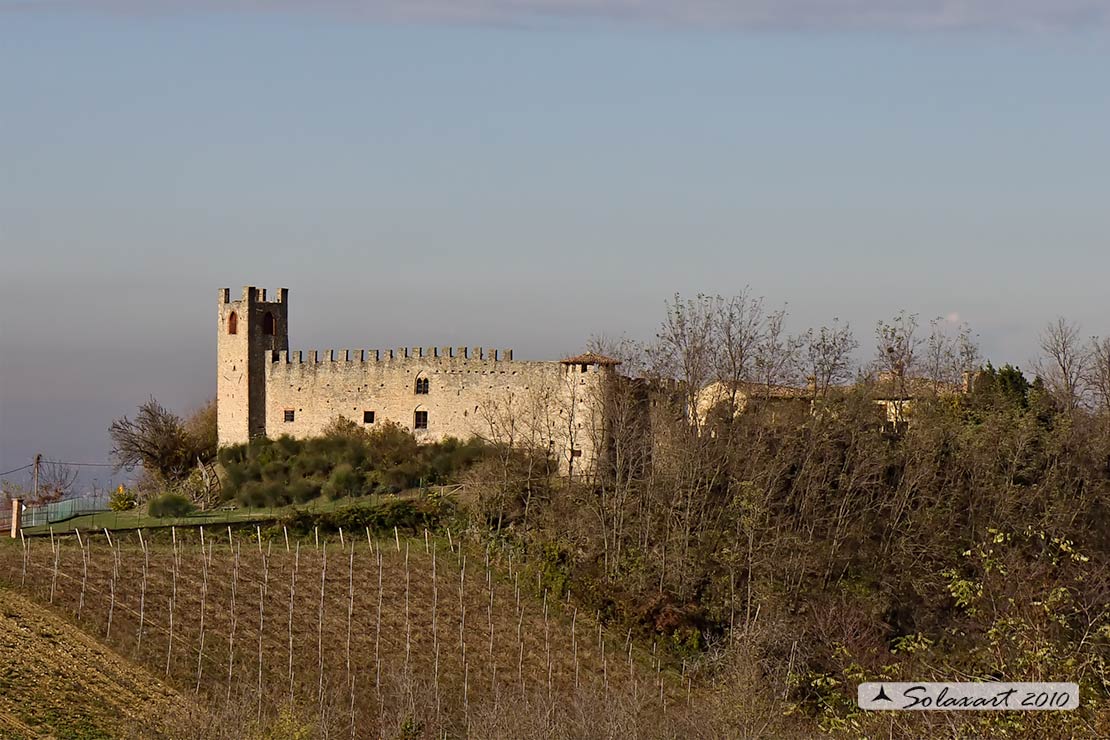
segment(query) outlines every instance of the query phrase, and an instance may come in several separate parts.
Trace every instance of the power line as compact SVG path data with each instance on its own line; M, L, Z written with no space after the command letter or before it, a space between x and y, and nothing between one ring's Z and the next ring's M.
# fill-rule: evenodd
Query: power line
M44 459L39 461L39 465L48 464L75 467L93 467L112 468L117 467L112 463L98 463L70 462ZM30 463L23 466L1 473L0 477L4 477L34 467L35 463Z

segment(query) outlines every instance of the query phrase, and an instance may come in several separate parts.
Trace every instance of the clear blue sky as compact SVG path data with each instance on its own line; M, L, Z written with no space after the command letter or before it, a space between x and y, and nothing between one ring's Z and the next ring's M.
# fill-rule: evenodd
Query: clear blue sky
M1040 325L1060 313L1081 322L1086 333L1110 334L1110 102L1108 13L1094 2L840 2L853 11L815 13L812 1L738 2L732 11L708 0L589 3L556 0L363 3L327 0L311 13L290 0L270 4L162 2L154 13L126 0L0 2L0 471L25 463L36 451L67 460L104 461L108 456L107 424L152 396L184 412L215 393L215 289L249 284L292 289L291 344L300 349L466 344L517 348L518 357L551 358L579 350L592 333L651 336L672 293L733 293L748 284L774 302L789 302L795 329L841 317L869 349L875 321L903 308L927 318L955 313L973 325L989 358L1028 366Z

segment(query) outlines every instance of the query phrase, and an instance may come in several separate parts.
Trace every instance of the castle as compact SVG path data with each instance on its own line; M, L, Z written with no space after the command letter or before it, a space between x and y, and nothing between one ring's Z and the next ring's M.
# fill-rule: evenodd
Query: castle
M616 375L617 360L590 353L557 361L516 361L511 350L485 350L480 347L445 347L362 350L289 351L289 289L283 288L269 301L266 290L247 286L236 301L227 288L219 290L217 324L217 380L218 436L220 446L244 443L255 437L307 437L319 435L339 417L369 429L388 421L408 429L421 441L478 436L490 441L547 449L569 475L593 466L602 447L604 394Z

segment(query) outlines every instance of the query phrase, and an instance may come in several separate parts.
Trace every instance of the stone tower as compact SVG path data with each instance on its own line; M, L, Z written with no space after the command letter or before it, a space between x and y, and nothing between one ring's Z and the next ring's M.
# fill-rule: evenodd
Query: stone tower
M266 434L266 369L276 351L288 351L288 289L283 288L278 291L275 301L267 301L266 290L246 286L238 300L232 301L229 288L220 289L218 301L217 381L218 415L218 435L221 445L244 443L252 438Z

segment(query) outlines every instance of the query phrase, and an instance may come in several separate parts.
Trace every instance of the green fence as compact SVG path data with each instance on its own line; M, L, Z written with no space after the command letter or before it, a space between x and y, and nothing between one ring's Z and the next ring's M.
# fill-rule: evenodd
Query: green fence
M241 525L277 520L295 511L329 511L352 505L377 503L388 497L375 495L352 499L348 498L333 500L321 498L305 504L280 507L242 508L231 505L195 512L183 517L153 517L147 514L144 507L118 512L94 504L76 505L37 512L34 520L26 518L31 506L25 511L22 531L25 536L49 535L52 529L55 533L66 533L78 529L82 531L149 529L169 527ZM401 498L410 498L419 494L413 493L397 495ZM34 507L42 510L49 507Z
M109 511L107 495L96 495L92 496L82 496L38 506L25 506L22 513L22 526L24 530L32 528L60 523L82 516ZM10 510L6 516L10 527Z

